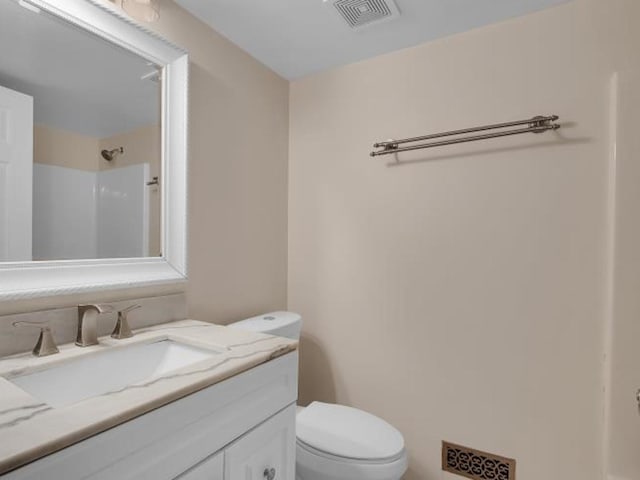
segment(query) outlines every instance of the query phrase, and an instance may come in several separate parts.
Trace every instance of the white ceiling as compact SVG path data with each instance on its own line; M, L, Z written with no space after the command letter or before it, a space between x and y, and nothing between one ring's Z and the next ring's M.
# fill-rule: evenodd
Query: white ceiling
M179 4L260 61L287 79L294 79L333 67L347 64L468 30L564 3L571 0L395 0L401 12L400 18L356 31L350 29L333 5L334 0L218 0L174 0Z
M0 0L0 85L34 96L34 110L35 122L53 127L99 138L106 137L159 122L160 101L159 84L146 80L141 80L141 76L154 70L145 60L45 13L35 13L20 6L14 1Z

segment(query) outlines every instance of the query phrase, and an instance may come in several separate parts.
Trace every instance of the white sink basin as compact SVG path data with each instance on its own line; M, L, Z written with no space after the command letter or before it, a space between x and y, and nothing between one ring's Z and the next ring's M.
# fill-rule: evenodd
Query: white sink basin
M88 355L42 371L8 379L13 383L35 398L53 407L64 407L97 396L119 391L133 384L144 384L181 368L208 359L220 352L202 349L169 340L148 344L133 345L104 352Z

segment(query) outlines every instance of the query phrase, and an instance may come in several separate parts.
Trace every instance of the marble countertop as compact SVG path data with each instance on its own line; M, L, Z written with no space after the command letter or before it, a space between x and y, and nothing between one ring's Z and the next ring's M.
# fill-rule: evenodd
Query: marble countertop
M234 329L193 320L183 320L137 330L132 338L118 341L109 337L100 338L100 345L83 348L71 344L60 346L60 353L41 358L26 354L0 358L0 475L195 392L222 381L268 361L297 349L297 341ZM163 340L171 340L202 348L216 351L216 355L149 381L90 398L64 407L54 408L32 397L11 382L11 378L43 370L84 356L125 346L157 342Z

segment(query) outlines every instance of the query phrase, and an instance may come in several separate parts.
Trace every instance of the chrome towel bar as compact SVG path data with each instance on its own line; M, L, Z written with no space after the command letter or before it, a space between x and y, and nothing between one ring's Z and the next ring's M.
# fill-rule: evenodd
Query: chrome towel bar
M537 116L530 119L471 128L398 140L391 140L374 144L374 148L381 149L370 153L372 157L402 152L483 140L527 133L542 133L549 130L556 130L562 127L560 124L554 123L560 118L556 115L549 116ZM424 143L402 147L400 145L419 142L454 136L458 137L446 140ZM490 131L491 130L499 130L494 132L484 134L468 136L462 136L470 133ZM527 125L523 128L510 129L510 127L522 126Z

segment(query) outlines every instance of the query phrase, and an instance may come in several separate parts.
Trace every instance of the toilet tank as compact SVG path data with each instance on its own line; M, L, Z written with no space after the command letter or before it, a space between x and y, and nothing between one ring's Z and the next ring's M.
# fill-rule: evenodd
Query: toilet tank
M283 311L277 311L264 314L243 320L227 325L228 327L257 332L299 340L302 324L302 319L300 315L296 313Z

